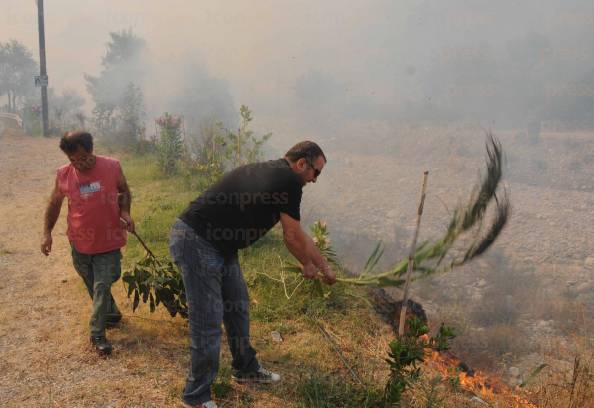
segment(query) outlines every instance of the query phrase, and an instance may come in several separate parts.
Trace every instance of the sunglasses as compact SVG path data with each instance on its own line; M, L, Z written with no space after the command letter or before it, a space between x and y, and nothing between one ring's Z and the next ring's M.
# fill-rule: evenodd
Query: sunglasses
M316 168L311 162L310 160L306 159L306 164L307 162L308 166L314 170L314 178L316 178L321 174L321 170Z

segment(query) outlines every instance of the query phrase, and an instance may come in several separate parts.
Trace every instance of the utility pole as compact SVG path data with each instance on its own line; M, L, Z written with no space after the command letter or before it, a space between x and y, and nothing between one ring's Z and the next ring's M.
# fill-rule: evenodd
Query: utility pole
M45 33L44 30L44 15L43 0L37 0L38 12L39 49L40 57L40 74L39 83L41 87L42 111L43 132L43 136L48 137L49 133L48 106L47 89L48 83L48 79L46 67Z

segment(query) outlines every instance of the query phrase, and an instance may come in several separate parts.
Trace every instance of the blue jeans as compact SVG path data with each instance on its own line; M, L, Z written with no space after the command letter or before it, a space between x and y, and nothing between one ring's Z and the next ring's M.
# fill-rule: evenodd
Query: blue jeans
M218 371L222 329L220 324L224 323L233 360L233 369L242 372L257 371L260 367L256 357L256 352L249 343L249 301L247 289L236 254L225 257L207 241L196 234L192 228L179 219L173 225L169 248L173 259L180 269L184 283L188 307L190 335L190 369L183 395L184 402L191 404L199 404L211 400L210 389Z

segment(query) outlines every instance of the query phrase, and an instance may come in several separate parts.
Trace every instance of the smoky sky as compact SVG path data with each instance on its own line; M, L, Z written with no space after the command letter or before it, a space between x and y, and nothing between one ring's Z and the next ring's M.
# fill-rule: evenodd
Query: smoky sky
M251 107L257 117L291 118L304 125L323 126L328 119L355 119L422 118L429 111L450 119L492 120L504 125L550 117L552 110L567 111L582 98L589 104L594 96L594 1L559 0L489 1L485 0L401 1L372 0L355 2L337 1L204 1L174 0L168 2L95 0L89 1L55 0L45 2L49 84L56 89L73 88L87 97L86 110L93 108L84 87L83 74L98 74L109 31L129 29L146 40L151 62L151 76L144 84L148 112L191 109L171 93L171 87L184 87L183 79L197 88L194 93L203 95L199 103L208 105L209 97L221 117L245 103ZM0 18L0 40L14 39L23 42L38 56L36 8L33 1L3 0ZM196 79L209 84L196 85Z

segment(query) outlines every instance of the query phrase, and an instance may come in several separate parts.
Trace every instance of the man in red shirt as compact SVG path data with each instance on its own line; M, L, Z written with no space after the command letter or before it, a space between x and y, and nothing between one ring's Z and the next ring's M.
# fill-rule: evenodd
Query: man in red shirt
M130 215L131 195L119 162L113 158L93 155L93 140L90 133L82 131L69 132L61 138L60 147L71 162L58 169L54 188L45 213L44 234L41 246L42 253L48 256L51 251L52 243L51 233L59 216L64 197L68 197L67 235L72 249L73 264L77 272L83 279L93 303L90 325L91 342L99 354L107 355L111 353L112 347L105 337L105 328L114 325L121 320L121 314L116 305L111 294L111 286L121 275L121 249L126 243L126 230L134 232L134 223Z

